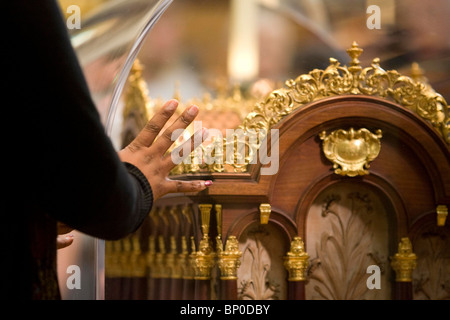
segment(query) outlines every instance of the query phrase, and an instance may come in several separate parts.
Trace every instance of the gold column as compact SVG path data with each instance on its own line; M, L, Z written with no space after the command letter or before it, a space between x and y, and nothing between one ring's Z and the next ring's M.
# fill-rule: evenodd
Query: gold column
M290 250L284 258L284 267L288 270L289 274L288 281L306 281L306 271L309 265L309 256L306 252L304 248L304 243L301 237L294 237L291 243Z
M412 245L408 237L403 237L400 242L398 246L398 253L395 254L391 261L391 265L394 270L396 274L396 282L412 282L412 271L416 268L417 262L417 256L413 253L412 249Z
M215 254L211 245L209 235L210 216L212 205L210 204L200 204L199 207L201 211L201 223L202 231L203 235L199 245L199 249L196 254L194 267L195 271L195 280L207 280L211 279L211 271L214 264Z

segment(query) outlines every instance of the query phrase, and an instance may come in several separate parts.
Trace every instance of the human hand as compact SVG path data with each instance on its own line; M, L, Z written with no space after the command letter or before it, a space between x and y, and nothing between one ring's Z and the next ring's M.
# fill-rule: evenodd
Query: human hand
M70 227L60 222L58 222L57 227L57 234L58 232L57 239L57 249L61 249L67 247L73 243L73 235L68 233L74 230Z
M118 152L119 158L124 162L130 163L137 167L146 177L152 189L154 201L159 198L168 193L181 192L198 192L204 190L213 182L200 180L190 181L172 180L168 178L170 172L176 165L172 160L171 155L166 155L166 153L174 142L172 139L172 133L178 129L186 129L189 124L194 120L198 113L198 107L192 105L183 111L183 112L173 123L170 127L166 129L158 139L156 138L164 126L174 113L178 105L178 101L174 100L170 100L160 109L131 143L126 147ZM206 132L203 128L201 132L195 132L191 139L185 142L191 144L191 150L194 150L199 144L194 143L198 140L201 144L202 139L193 139L198 134L204 135ZM187 155L179 155L186 157Z

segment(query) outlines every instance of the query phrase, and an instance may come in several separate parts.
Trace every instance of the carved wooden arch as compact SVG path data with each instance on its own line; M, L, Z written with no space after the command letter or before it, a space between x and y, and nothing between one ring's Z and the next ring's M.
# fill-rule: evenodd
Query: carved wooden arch
M335 179L334 175L329 174L311 183L311 184L300 200L295 211L295 221L298 228L299 235L306 241L307 237L307 221L309 209L319 194L323 191L334 185L344 182L353 182L367 186L379 196L383 200L385 200L384 204L386 211L395 215L388 217L393 233L392 240L390 250L392 253L397 247L397 243L401 237L408 236L408 216L402 200L396 191L385 180L378 176L372 174L363 178L351 178Z
M297 235L297 229L295 223L288 214L277 208L272 207L268 223L272 224L280 230L285 236L286 241L291 241L291 239ZM260 215L259 210L257 208L241 213L237 219L231 224L227 232L227 237L233 235L239 239L240 237L247 228L254 223L259 223L260 219Z
M280 156L280 171L286 158L292 150L292 146L301 143L307 139L317 135L324 130L332 130L342 127L366 127L383 130L382 146L387 134L394 138L411 149L427 173L433 188L435 203L450 203L450 150L442 138L432 126L414 113L395 103L377 97L357 95L348 95L327 98L314 102L294 111L272 128L279 130L280 140L279 152ZM276 185L276 176L259 176L261 164L256 164L249 168L250 175L259 182L261 188L267 188L266 192L270 198Z

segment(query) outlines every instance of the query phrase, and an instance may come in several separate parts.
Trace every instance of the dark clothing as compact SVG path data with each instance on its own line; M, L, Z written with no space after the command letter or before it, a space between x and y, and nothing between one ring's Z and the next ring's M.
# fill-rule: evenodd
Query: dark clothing
M111 142L105 132L69 39L67 29L59 7L54 0L13 0L2 4L1 19L5 24L2 50L6 57L3 61L3 75L8 84L2 86L3 100L9 103L3 105L3 125L13 124L8 131L2 130L2 141L7 162L3 167L4 172L2 181L6 187L3 195L1 256L2 294L11 299L59 299L56 274L56 222L61 221L77 230L101 239L119 239L135 231L150 211L153 200L150 185L144 176L136 167L121 162Z

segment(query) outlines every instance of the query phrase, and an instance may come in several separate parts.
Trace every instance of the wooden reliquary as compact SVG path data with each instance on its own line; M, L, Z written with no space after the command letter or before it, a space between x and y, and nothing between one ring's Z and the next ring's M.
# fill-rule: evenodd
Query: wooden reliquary
M430 87L415 64L410 76L382 69L379 59L374 59L370 66L361 66L358 58L363 50L355 43L347 51L351 59L348 66L332 58L326 70L316 69L285 82L284 86L258 98L246 97L237 90L228 96L206 97L192 102L198 105L203 126L214 128L216 134L173 170L173 179L212 179L214 184L203 192L192 194L170 194L155 202L146 222L136 233L125 239L106 243L106 298L123 299L448 299L450 290L450 226L446 219L450 202L450 159L449 112L446 100ZM124 113L123 144L127 144L140 130L161 102L149 97L137 62L130 75Z

